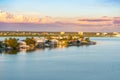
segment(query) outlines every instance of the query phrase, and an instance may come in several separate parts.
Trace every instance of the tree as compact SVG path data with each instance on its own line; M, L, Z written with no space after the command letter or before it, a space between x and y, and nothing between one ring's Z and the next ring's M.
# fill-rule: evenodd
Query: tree
M70 36L69 34L68 39L71 40L73 39L71 34Z
M4 40L6 47L10 47L14 49L18 49L17 48L19 44L18 45L18 40L15 38L8 38L10 39L6 39Z
M31 38L26 38L25 43L26 41L26 44L30 46L31 45L35 46L35 41L33 37Z
M2 42L0 42L0 48L2 48Z
M86 39L85 37L85 41L90 42L90 38L88 36Z

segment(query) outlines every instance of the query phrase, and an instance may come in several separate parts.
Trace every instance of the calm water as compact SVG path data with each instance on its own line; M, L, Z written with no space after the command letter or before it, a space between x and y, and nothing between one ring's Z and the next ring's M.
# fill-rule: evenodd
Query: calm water
M95 45L87 46L75 47L61 48L49 49L49 48L27 52L23 51L13 55L7 54L6 55L3 51L0 55L0 80L120 80L120 38L93 38L91 39L97 41L97 44Z

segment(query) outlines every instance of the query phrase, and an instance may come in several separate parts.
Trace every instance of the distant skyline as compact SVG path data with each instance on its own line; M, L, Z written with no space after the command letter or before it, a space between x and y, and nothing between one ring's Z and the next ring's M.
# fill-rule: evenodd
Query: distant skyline
M33 15L44 16L61 17L99 17L104 16L115 17L120 16L120 0L0 0L0 9L3 10L13 13L18 14L28 14Z

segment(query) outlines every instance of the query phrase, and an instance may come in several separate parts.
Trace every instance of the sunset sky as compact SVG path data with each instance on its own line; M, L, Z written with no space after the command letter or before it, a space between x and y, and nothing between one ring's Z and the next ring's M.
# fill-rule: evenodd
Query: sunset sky
M30 23L32 27L33 25L32 23L36 23L37 25L34 30L43 28L43 23L45 27L46 26L53 26L57 28L59 30L64 30L64 28L68 29L67 27L74 29L74 31L96 31L101 31L106 29L106 31L116 31L120 30L120 26L119 28L120 22L120 0L0 0L0 11L1 9L0 18L0 30L6 30L2 27L5 26L9 23L8 22L13 22L8 24L10 24L15 25L13 26L17 27L14 23ZM46 27L42 30L47 29L49 32L49 28ZM26 26L22 24L22 28L24 26ZM12 29L14 28L12 27L8 27ZM6 22L8 23L3 23L1 22ZM39 25L38 27L38 23L40 23ZM73 31L71 30L70 30L68 31ZM29 15L30 17L27 16ZM34 25L35 27L36 25Z

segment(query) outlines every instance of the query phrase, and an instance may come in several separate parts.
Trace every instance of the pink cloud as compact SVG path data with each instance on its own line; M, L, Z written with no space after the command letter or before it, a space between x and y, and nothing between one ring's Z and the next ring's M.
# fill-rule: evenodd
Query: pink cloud
M111 21L111 19L80 19L77 21L82 21L95 22L100 22L107 21Z
M46 16L43 18L36 17L32 16L19 15L15 15L5 12L0 12L0 31L3 30L14 30L18 29L22 31L26 30L29 31L33 30L34 31L41 31L39 30L46 31L120 31L120 17L112 17L114 18L109 17L93 18L78 18L80 19L76 18L54 18L47 16Z

